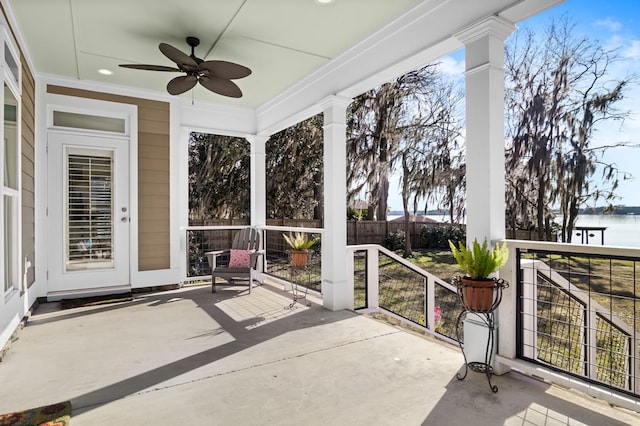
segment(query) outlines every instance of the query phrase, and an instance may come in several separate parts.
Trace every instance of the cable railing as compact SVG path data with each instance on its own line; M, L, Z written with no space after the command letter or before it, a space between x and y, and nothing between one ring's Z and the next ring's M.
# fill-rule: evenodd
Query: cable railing
M430 333L442 336L452 341L456 340L455 320L463 307L458 304L455 287L431 274L383 247L376 245L348 246L351 271L348 276L353 277L355 308L374 310L379 309ZM262 229L262 249L266 252L261 266L263 275L286 285L294 285L320 293L322 278L321 239L309 249L307 261L303 266L292 261L291 251L282 234L302 232L313 238L322 234L323 229L300 227L267 226ZM186 229L187 263L187 280L209 280L210 269L205 252L230 248L235 233L244 226L193 226Z
M291 283L321 293L321 272L322 268L321 247L322 242L320 238L308 251L304 258L299 260L292 258L292 249L286 242L284 236L298 232L306 234L311 240L321 236L323 230L318 228L271 226L265 226L264 231L265 269L264 273L269 276L285 283Z
M458 302L456 288L391 251L379 245L357 245L348 247L349 270L348 277L352 277L354 288L354 307L361 310L372 311L382 311L406 323L432 334L441 336L452 342L456 340L455 322L463 307Z
M640 395L639 359L640 295L640 258L623 254L587 253L529 249L517 251L518 289L518 357L610 388L628 393L636 397Z
M237 231L246 226L188 226L186 230L186 277L189 281L206 279L210 279L211 269L207 258L206 253L211 251L224 250L231 248L234 236ZM229 259L227 258L220 258L220 264L227 264Z
M294 284L316 292L321 292L321 239L309 249L307 259L304 264L293 264L291 260L291 249L284 239L283 234L302 232L308 234L311 238L321 235L323 229L311 228L275 226L267 226L261 229L261 244L265 254L260 267L264 275L286 284ZM210 267L206 253L210 251L230 249L236 231L246 226L224 226L191 226L186 228L186 277L187 281L210 280ZM221 256L219 261L223 266L229 260Z

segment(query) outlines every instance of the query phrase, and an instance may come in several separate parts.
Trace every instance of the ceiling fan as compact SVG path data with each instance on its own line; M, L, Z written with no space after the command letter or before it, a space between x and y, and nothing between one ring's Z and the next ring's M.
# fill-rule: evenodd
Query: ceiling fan
M164 55L176 64L178 68L158 65L134 64L119 64L120 67L143 70L170 72L183 72L187 74L176 77L167 83L167 92L173 95L179 95L193 88L198 82L207 89L224 96L238 98L242 97L242 92L238 86L230 80L243 78L251 74L251 69L235 63L218 60L205 61L195 56L194 49L201 43L197 37L187 37L186 42L191 48L191 55L187 55L178 49L166 43L159 43L159 49Z

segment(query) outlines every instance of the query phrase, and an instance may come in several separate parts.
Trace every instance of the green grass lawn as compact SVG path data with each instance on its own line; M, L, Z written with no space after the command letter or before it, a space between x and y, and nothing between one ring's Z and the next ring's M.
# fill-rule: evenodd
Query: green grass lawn
M460 270L453 255L449 249L444 250L440 249L422 250L415 250L408 260L430 273L449 283L453 277L460 274Z

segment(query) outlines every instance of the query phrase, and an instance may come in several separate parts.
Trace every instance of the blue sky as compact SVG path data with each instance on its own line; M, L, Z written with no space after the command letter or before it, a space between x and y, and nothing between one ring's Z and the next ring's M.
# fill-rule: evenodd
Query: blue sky
M611 0L607 1L585 0L568 0L561 4L516 25L520 29L529 28L538 33L542 33L552 19L567 16L575 26L574 34L595 40L605 47L619 49L619 54L625 58L624 64L617 66L611 78L621 78L627 74L640 73L640 0ZM631 115L622 126L618 123L600 127L594 135L593 145L608 144L618 141L628 141L640 145L640 78L637 84L631 87L619 105L620 109L631 111ZM634 179L630 181L621 181L616 193L621 197L615 204L631 206L640 206L640 148L616 148L607 151L603 159L606 163L615 163L620 169L633 175ZM442 59L446 71L461 75L464 69L464 55L462 51ZM391 182L389 205L392 210L402 210L402 204L399 195L395 195L397 188L397 181Z
M540 33L553 18L558 18L567 15L575 25L575 34L597 41L606 48L615 48L625 60L619 64L612 70L611 78L620 78L635 73L640 74L640 30L637 26L640 22L640 3L636 0L611 0L607 1L583 0L570 0L518 24L518 28L529 28ZM629 87L626 97L619 103L620 109L631 111L631 115L621 127L620 123L613 123L599 128L593 136L593 145L604 145L619 141L628 141L635 144L640 143L640 84ZM616 192L622 198L616 203L631 206L640 206L640 163L640 148L615 148L606 152L603 158L604 162L617 164L620 169L633 175L634 180L622 182Z

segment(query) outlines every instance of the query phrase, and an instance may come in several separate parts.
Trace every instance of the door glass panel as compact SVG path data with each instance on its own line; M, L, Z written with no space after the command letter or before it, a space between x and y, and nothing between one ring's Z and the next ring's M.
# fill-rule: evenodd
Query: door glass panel
M113 168L112 153L107 152L106 156L98 155L86 155L69 153L67 157L67 189L66 266L67 271L114 268L113 227L113 191L112 186Z

